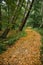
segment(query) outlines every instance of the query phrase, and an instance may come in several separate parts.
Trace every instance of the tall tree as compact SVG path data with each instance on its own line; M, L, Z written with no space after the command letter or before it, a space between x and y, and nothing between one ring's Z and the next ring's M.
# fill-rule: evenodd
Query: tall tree
M6 38L6 37L10 30L9 26L7 26L7 27L0 37L1 38ZM14 19L15 15L15 10L13 14L14 15L10 18L9 22L11 22L12 23ZM17 8L16 6L16 10L19 6L19 3L21 2L19 2Z
M17 19L19 15L19 13L23 5L24 0L20 0L22 1L19 1L17 8L17 10L15 10L15 14L16 13L14 17L13 15L12 25L13 23L12 28L14 28L16 23L15 22Z
M1 21L2 17L1 10L1 6L2 0L0 0L0 32L2 29L2 25Z
M19 31L23 31L22 30L27 20L27 18L28 18L33 5L34 1L35 0L32 0L31 5L30 3L30 7L26 15L21 24L19 28Z
M39 29L39 27L42 23L42 15L41 12L42 8L41 4L42 6L42 1L40 0L35 0L34 3L33 7L30 14L30 18L31 20L27 23L29 24L30 22L30 24L34 29L34 27L38 27Z
M22 31L23 28L29 15L33 4L34 2L34 0L32 0L29 10L26 15L21 24L19 28L19 31ZM7 35L10 30L10 28L8 26L3 33L2 32L1 38L6 38ZM13 17L12 20L10 20L12 24Z
M40 25L39 28L43 27L43 0L41 3L41 10L42 20Z

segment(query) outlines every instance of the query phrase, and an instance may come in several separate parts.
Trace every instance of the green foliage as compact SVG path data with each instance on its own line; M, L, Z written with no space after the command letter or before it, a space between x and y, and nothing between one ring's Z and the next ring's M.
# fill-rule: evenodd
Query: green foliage
M39 34L40 32L40 34L42 37L41 42L42 40L42 45L43 43L43 28L34 28L34 30L36 30Z
M41 54L43 54L43 28L39 30L39 32L41 35L42 36L41 41L42 42L41 49Z
M43 28L35 28L33 29L40 33L41 37L41 41L42 43L40 49L41 58L42 58L43 52ZM43 60L41 60L42 62L43 64Z
M0 54L6 50L6 44L3 44L3 42L0 42Z
M2 14L1 19L2 17L2 24L1 22L2 26L0 24L0 29L2 27L3 30L5 30L5 28L9 26L10 30L11 28L16 30L16 28L17 30L22 21L22 18L23 20L25 16L24 13L26 14L28 12L30 3L31 3L30 0L29 0L25 1L27 0L4 0L4 2L3 4L3 0L2 0L1 5L1 10L0 10ZM43 11L42 13L43 10L40 9L43 9L43 1L41 0L35 0L34 5L33 3L32 11L31 9L30 15L27 21L25 28L24 28L25 30L26 26L30 26L34 28L34 30L35 30L40 33L42 37L41 42L42 40L41 53L42 55L43 53L43 25L41 29L40 27L41 23L42 25L43 19ZM9 37L3 40L4 39L0 39L0 53L4 52L7 48L8 47L15 43L20 37L26 36L26 34L23 30L22 32L17 33L12 36L12 35ZM13 15L14 17L14 18L12 22L11 21ZM28 7L27 4L27 3L28 3ZM28 1L30 2L28 2L26 1ZM26 11L26 12L25 13L25 11Z
M34 27L38 27L39 28L41 23L43 22L42 19L42 1L40 0L35 1L37 0L35 0L33 7L31 11L30 16L28 20L27 25L30 24L30 26Z
M25 31L21 31L23 32L19 32L18 34L16 33L13 37L12 35L9 37L3 40L0 40L0 54L5 51L6 51L7 47L11 46L12 45L19 39L22 37L26 36L26 32Z

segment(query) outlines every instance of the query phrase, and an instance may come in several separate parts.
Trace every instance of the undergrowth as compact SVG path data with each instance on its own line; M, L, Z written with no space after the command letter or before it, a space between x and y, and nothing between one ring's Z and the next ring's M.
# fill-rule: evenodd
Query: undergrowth
M0 38L0 54L4 52L6 50L7 50L8 47L12 45L20 38L26 36L26 32L24 31L17 33L12 36L12 35L7 38L2 40Z
M35 28L33 29L40 33L41 37L41 43L42 43L40 48L41 52L40 50L41 59L42 65L43 63L43 28Z

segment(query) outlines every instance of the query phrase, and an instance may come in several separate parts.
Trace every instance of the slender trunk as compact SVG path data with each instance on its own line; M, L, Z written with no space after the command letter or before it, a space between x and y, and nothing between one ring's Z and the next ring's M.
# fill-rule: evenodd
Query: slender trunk
M32 8L32 6L34 2L34 0L32 0L29 10L27 13L27 14L23 20L19 28L19 31L23 31L22 30L25 24L27 19L29 16L30 12Z
M41 17L42 15L41 23L39 27L39 28L43 27L43 2L42 0L41 9Z
M9 20L10 16L9 11L9 5L7 5L8 9L7 7L7 15L8 19L7 17L8 21L8 25L9 24Z
M42 22L39 28L43 27L43 22Z
M13 15L12 25L13 23L12 28L16 27L15 26L16 22L15 22L17 19L19 15L19 11L20 11L23 4L23 0L21 0L19 3L15 12L16 13L14 17Z
M20 4L20 0L19 1L19 2L16 8L15 9L15 10L12 17L11 16L10 22L13 24L14 19L15 21L16 14L14 13L17 13L18 8Z
M1 0L0 2L0 32L2 30L2 26L1 19L2 15L1 14Z
M30 12L33 4L34 2L34 0L32 0L32 2L30 6L29 10L26 16L21 24L19 28L19 31L23 31L22 30L25 24ZM6 28L2 35L1 34L1 38L6 38L7 35L10 30L10 28ZM11 24L13 19L12 17Z
M21 20L23 20L25 15L26 15L29 2L29 0L28 0L27 4L25 8L25 11L22 17L23 19ZM18 12L14 21L16 21L18 18L19 14ZM19 9L19 11L20 11L23 5L23 0ZM15 22L12 23L15 24Z
M11 28L7 27L0 37L1 38L6 38L8 33L9 33L10 29ZM12 23L14 19L15 15L15 11L14 14L10 20L8 20ZM17 8L18 8L20 2L19 1Z
M3 39L7 37L7 35L10 30L11 29L7 28L5 30L0 37L1 38Z

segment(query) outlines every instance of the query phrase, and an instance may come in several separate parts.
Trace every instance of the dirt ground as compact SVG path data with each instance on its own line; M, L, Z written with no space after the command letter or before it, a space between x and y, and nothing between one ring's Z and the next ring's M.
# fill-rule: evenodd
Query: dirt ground
M0 65L41 65L40 56L40 52L41 40L40 42L41 38L40 34L36 32L31 29L27 28L29 29L26 29L27 36L23 37L16 41L14 45L10 48L8 48L8 50L4 52L4 53L0 55Z

